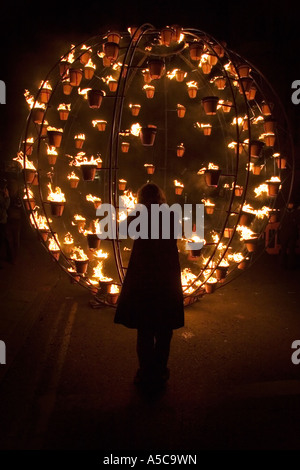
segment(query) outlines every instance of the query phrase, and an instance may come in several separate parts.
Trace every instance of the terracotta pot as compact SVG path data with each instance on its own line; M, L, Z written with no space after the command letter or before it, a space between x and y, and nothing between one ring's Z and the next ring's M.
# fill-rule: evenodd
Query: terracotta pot
M126 188L126 183L128 182L119 182L118 185L118 187L120 191L124 191Z
M78 149L82 149L83 145L85 141L85 139L77 138L75 139L74 140L75 144L75 148Z
M79 180L77 179L69 179L70 187L73 188L77 188L79 183Z
M254 238L252 239L244 240L244 242L248 251L251 252L257 251L256 250L257 248L258 238Z
M61 76L63 76L67 74L70 66L71 65L70 63L66 61L63 61L59 63L59 72Z
M243 192L243 187L235 187L234 193L235 191L235 196L240 197L242 196Z
M184 155L185 151L185 147L182 145L178 145L177 148L177 157L182 157Z
M268 183L267 181L268 189L268 196L272 197L277 196L278 192L279 192L279 188L281 184L281 182L274 181L269 181Z
M86 65L90 59L92 54L91 51L91 50L86 49L88 50L84 50L83 54L82 52L79 59L81 64L84 65Z
M214 82L218 89L221 90L225 89L226 85L226 78L224 77L219 77L214 81L216 82Z
M97 109L99 109L101 105L103 97L103 93L101 90L91 89L87 91L87 97L88 103L90 108Z
M211 283L207 282L209 283L205 283L205 290L207 294L210 294L214 292L216 288L217 283L215 282L216 283Z
M23 173L26 184L30 184L33 183L36 174L36 170L32 169L25 168L24 170L23 168Z
M251 224L255 217L255 214L243 211L242 210L241 215L239 221L239 225L246 226Z
M211 135L212 129L211 125L210 127L206 126L208 127L204 127L202 128L203 132L204 135L207 136Z
M152 81L150 73L147 69L146 71L143 72L144 81L147 85L148 84Z
M34 210L36 205L35 200L33 199L23 199L25 207L27 211Z
M121 39L121 35L119 33L115 32L109 32L107 35L107 41L110 42L117 44L119 44Z
M185 76L185 72L182 70L177 70L175 73L175 77L177 82L182 82L184 80Z
M212 186L217 187L219 182L219 179L221 174L221 170L217 169L211 169L213 170L207 169L209 170L205 170L204 177L205 177L205 181L208 186Z
M95 177L97 166L97 164L83 164L82 163L81 168L83 179L85 181L93 181Z
M119 52L119 46L117 43L113 42L108 42L103 45L105 55L110 61L114 61L118 58Z
M262 102L261 108L262 110L262 114L265 115L270 115L272 114L272 110L273 104L271 103Z
M93 78L95 71L94 67L86 66L84 68L84 75L85 79L90 80Z
M48 125L47 121L44 121L40 128L40 137L45 136L47 136L47 129Z
M246 95L249 101L254 100L255 98L257 89L256 89L255 85L252 84L249 91L245 93L247 94Z
M155 88L154 86L150 86L145 89L146 93L146 97L150 99L152 99L154 96L155 92Z
M73 87L68 80L62 82L63 89L63 93L66 95L70 95L73 89Z
M47 155L48 160L48 164L52 166L54 166L56 163L58 155L48 154L50 155Z
M108 85L109 89L111 92L115 92L116 91L118 86L118 82L113 80L109 80L111 81L108 81Z
M62 216L64 209L64 207L65 203L63 202L54 201L50 201L51 216L58 217Z
M172 40L179 43L181 35L182 31L182 27L178 25L172 25L171 27L173 31Z
M255 175L260 175L261 171L261 166L259 165L253 165L252 169L252 173Z
M217 107L219 99L218 97L214 96L209 96L202 99L202 103L204 110L207 115L215 115L217 111Z
M148 64L149 70L150 75L151 79L159 79L162 75L164 68L164 61L160 59L152 59L154 60L150 60Z
M184 117L186 112L186 108L182 105L177 105L177 115L179 118L183 118Z
M212 69L212 65L207 62L204 62L201 67L204 74L208 75L211 71Z
M192 87L188 87L188 93L189 97L193 99L196 98L198 89L196 86L190 86Z
M280 169L285 169L287 166L287 160L284 158L277 157L276 160L277 167Z
M175 194L177 195L181 195L183 191L183 187L177 186L175 186Z
M107 122L105 121L101 121L97 123L97 129L102 132L105 131Z
M264 120L264 125L263 123L264 128L264 132L267 133L275 133L276 127L276 120L272 118L268 118Z
M112 283L112 281L107 281L99 280L99 286L100 292L102 295L106 295L109 294L109 290L110 286Z
M234 232L234 229L230 227L226 227L224 230L224 237L227 238L231 238Z
M189 48L190 56L191 60L193 60L197 61L201 59L201 57L203 50L203 46L201 42L192 42L191 44L190 42Z
M264 136L264 140L267 147L273 147L275 144L276 137L275 134L268 134Z
M260 157L261 152L263 147L264 147L264 142L256 140L254 140L250 142L250 156L253 157Z
M173 37L174 31L170 28L166 27L161 30L161 43L166 46L170 46Z
M243 122L242 129L244 131L248 130L249 128L248 118L247 120L246 118Z
M218 61L218 57L212 53L207 53L207 59L208 63L212 66L216 65Z
M216 277L218 281L225 279L226 276L228 271L228 266L218 266L215 271Z
M251 87L253 82L253 79L250 77L241 77L238 82L239 86L239 90L240 94L243 94L243 92L247 93L250 92Z
M70 81L70 85L75 86L79 86L81 82L83 76L83 72L81 69L75 68L70 68L69 71Z
M250 66L246 64L242 64L237 67L237 71L238 71L240 77L249 77L250 71L251 71L251 67Z
M246 260L242 260L238 265L237 268L241 270L242 270L246 269L247 265L248 264Z
M213 49L216 54L221 58L224 56L225 50L224 52L224 47L220 44L216 44L212 46Z
M60 250L49 250L52 256L58 261L60 257Z
M32 108L31 113L32 119L34 123L38 124L42 124L42 122L44 118L45 112L45 110L41 108Z
M132 116L138 116L138 115L140 111L141 106L139 105L132 105L131 110Z
M231 111L232 107L232 102L227 100L223 102L221 106L223 111L223 112L227 113Z
M154 174L155 170L155 166L153 165L149 166L146 167L147 173L148 174Z
M115 305L117 303L119 295L119 293L112 293L108 292L107 296L107 300L111 305Z
M65 121L68 119L70 111L68 110L59 110L59 114L60 120Z
M75 265L76 272L82 274L86 273L88 266L89 260L73 260Z
M87 240L89 249L94 249L98 250L100 246L101 239L96 235L98 234L87 234Z
M56 130L48 130L47 133L49 144L51 146L55 146L53 147L59 148L61 144L63 133L63 132Z
M51 232L47 229L38 229L38 231L40 234L43 240L44 241L46 242L50 233Z
M155 139L155 135L156 137L157 130L156 126L150 127L152 126L147 126L149 127L142 127L139 134L141 139L142 145L147 146L153 146Z
M214 213L215 206L205 205L205 210L206 214L211 215Z
M47 104L49 101L51 94L51 90L47 88L43 88L40 90L39 97L39 101L42 103Z
M121 151L124 153L128 153L130 145L130 143L126 142L122 142L121 145Z

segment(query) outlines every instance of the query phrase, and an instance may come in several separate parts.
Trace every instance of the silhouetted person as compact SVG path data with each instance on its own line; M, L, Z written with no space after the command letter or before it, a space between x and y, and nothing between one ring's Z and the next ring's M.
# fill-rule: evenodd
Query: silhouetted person
M280 262L281 266L291 269L296 266L296 250L299 234L299 211L294 203L290 203L287 208L282 219L279 231L279 241L281 246L280 251Z
M0 256L8 261L10 258L10 249L7 234L7 212L10 202L9 194L7 187L7 183L5 179L1 179L0 182Z
M169 239L162 239L161 229L158 239L145 239L139 238L134 240L131 256L118 302L114 321L127 327L137 329L137 353L140 366L135 379L135 383L165 382L169 377L169 371L167 367L173 330L184 326L184 319L183 296L181 282L181 273L177 245L177 241L174 237ZM145 205L148 210L148 220L150 225L151 204L161 204L166 202L164 194L158 186L149 182L140 188L137 195L138 203Z

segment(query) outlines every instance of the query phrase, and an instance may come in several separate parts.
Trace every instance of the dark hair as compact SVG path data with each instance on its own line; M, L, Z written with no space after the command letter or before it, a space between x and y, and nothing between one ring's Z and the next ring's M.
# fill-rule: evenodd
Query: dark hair
M137 193L137 202L141 204L147 205L154 204L161 204L166 203L166 197L164 193L161 188L157 185L153 183L146 183L140 188L139 189Z

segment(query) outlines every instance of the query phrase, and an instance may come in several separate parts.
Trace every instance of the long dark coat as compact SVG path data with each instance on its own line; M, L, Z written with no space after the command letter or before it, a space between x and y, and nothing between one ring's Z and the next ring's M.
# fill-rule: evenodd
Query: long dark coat
M165 328L177 329L184 326L184 317L183 296L181 282L181 273L176 239L138 239L134 241L127 271L119 298L114 321L124 325L129 328L152 328L156 329Z

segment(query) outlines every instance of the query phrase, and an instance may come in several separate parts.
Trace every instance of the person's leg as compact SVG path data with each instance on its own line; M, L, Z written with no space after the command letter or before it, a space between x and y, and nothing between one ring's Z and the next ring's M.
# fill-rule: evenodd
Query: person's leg
M173 331L172 329L164 328L156 331L155 336L155 340L156 338L154 353L156 369L159 374L164 376L167 374L168 376L168 370L167 365L169 357L171 340L172 339Z
M145 377L152 373L153 369L154 339L154 332L150 329L144 328L146 329L137 329L137 353L140 367L139 371L139 375Z

